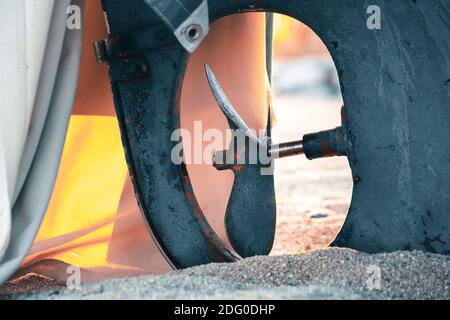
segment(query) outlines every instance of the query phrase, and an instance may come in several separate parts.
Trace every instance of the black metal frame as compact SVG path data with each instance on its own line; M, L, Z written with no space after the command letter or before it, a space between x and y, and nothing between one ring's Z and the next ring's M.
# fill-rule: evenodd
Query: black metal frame
M313 29L326 44L333 57L339 73L342 92L345 101L348 130L352 138L348 155L355 183L351 207L346 222L333 245L350 247L368 252L380 252L404 249L415 249L443 253L450 253L450 87L450 2L442 0L413 1L405 0L388 1L340 0L209 0L210 21L236 13L251 11L271 11L293 16ZM174 165L169 157L176 142L170 142L171 133L179 127L179 98L188 56L170 33L143 1L103 0L112 38L99 46L98 51L109 64L115 103L128 163L138 200L154 237L166 256L177 269L212 262L239 260L240 256L225 246L209 226L198 205L184 166ZM373 4L381 6L382 30L370 30L366 27L367 7ZM258 193L240 192L241 201L267 201ZM254 225L248 224L248 233L255 229ZM244 184L252 182L243 177Z

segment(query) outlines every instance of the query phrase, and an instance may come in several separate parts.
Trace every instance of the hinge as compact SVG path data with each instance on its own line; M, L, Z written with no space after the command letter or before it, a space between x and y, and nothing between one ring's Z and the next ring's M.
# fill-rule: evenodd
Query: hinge
M156 26L135 30L124 35L111 37L107 39L94 42L94 52L98 63L108 63L113 60L124 59L136 56L146 52L159 49L162 47L170 47L177 44L175 37L167 31L166 27L163 25Z

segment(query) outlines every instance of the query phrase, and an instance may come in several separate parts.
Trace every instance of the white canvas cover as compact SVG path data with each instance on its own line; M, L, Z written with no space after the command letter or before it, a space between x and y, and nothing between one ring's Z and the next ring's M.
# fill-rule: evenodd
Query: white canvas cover
M81 30L67 30L66 25L67 9L71 4L70 0L1 0L0 5L0 96L2 102L0 108L0 284L15 272L31 246L45 212L54 184L77 83L81 45ZM72 4L83 7L83 1L73 0Z

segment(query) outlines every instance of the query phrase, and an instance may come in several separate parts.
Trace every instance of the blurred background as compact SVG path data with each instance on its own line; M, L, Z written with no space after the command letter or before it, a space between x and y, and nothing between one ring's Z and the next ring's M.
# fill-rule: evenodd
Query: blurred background
M340 125L340 110L343 104L336 67L330 54L323 42L310 28L298 21L289 17L276 14L274 18L273 95L273 103L275 110L276 124L273 130L274 143L302 139L304 134L333 128ZM326 247L334 238L341 228L347 214L352 193L352 181L350 169L346 157L323 159L310 161L303 157L295 157L276 161L275 177L277 200L278 222L275 244L272 255L295 253Z

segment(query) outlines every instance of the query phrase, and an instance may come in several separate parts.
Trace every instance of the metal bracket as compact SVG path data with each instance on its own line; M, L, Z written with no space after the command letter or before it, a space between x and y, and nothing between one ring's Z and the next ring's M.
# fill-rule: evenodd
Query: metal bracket
M160 24L155 26L139 29L129 33L103 40L97 41L94 44L94 52L98 63L106 63L114 60L127 58L143 54L143 53L156 50L174 45L176 45L176 39L167 29L164 25Z
M193 53L208 33L209 25L208 0L143 0L166 25L171 31L180 43L189 53Z
M149 70L148 63L144 57L143 53L155 50L176 45L176 38L161 24L157 26L136 30L131 33L118 36L103 40L97 41L93 44L95 57L98 63L109 63L114 60L118 63L111 64L109 69L111 81L130 81L142 79L147 75Z

